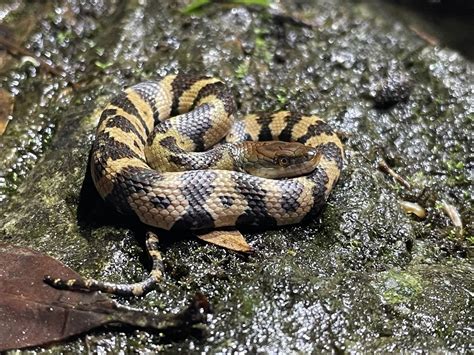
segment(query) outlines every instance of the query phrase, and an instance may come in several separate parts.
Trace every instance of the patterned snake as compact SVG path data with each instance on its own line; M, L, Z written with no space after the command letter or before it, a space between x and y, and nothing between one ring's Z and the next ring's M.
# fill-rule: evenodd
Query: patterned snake
M135 214L144 224L167 230L194 230L224 227L272 227L302 222L313 218L320 210L339 177L343 162L343 147L339 138L321 118L286 111L271 113L252 114L234 123L235 106L232 96L223 82L215 78L179 74L167 76L157 82L144 82L128 88L115 97L102 111L91 154L91 173L94 184L101 197L122 213ZM61 288L96 289L121 294L144 294L162 275L161 258L156 250L157 242L156 235L148 234L147 247L154 261L154 282L144 281L133 286L109 284L93 280L81 281L46 278L49 283ZM295 176L302 176L275 180L266 177ZM208 148L224 140L231 144L221 144L213 149ZM272 141L260 145L250 141Z

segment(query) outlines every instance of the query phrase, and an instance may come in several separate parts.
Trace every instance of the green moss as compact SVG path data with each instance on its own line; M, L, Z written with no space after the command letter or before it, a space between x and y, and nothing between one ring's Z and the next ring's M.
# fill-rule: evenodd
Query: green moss
M253 5L266 7L270 5L271 4L271 0L231 0L230 2L237 4L246 5Z
M268 47L268 45L264 37L265 33L267 32L261 29L257 28L254 30L255 36L256 34L255 41L255 57L260 59L264 62L266 63L270 63L272 59L273 56Z
M204 6L212 2L210 1L212 0L192 0L187 6L182 9L182 12L186 14L191 14L195 13L199 10Z
M96 67L97 67L102 70L104 70L112 66L115 63L109 62L102 62L98 60L97 59L94 63Z
M240 311L242 316L246 318L251 317L253 314L255 305L258 305L261 301L255 295L247 294L243 294L241 298L241 304Z
M57 40L60 45L63 45L67 43L73 36L73 32L71 30L68 30L64 31L58 32L57 36Z
M384 274L383 285L384 290L382 295L386 302L390 304L396 304L408 302L420 294L422 290L422 286L421 282L417 277L405 272L394 271L390 271Z
M287 103L289 99L287 92L283 89L281 89L277 92L276 96L278 101L280 105L283 105Z
M236 78L241 79L245 77L248 73L250 62L247 60L244 61L238 65L235 71L235 74Z
M292 257L296 256L297 254L297 252L296 251L292 249L288 249L287 252L287 254L291 256Z
M408 182L413 186L420 187L426 186L429 177L425 175L426 174L422 171L417 171L416 173L407 178Z

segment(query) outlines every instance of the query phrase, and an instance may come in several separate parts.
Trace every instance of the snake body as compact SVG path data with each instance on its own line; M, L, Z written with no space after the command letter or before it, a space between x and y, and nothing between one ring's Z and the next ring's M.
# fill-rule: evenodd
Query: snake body
M144 224L167 230L194 230L224 227L270 227L296 223L313 218L320 210L339 177L343 162L343 146L337 136L324 121L315 116L308 116L286 111L248 115L242 120L234 123L235 105L232 96L222 81L215 78L179 74L165 77L161 80L144 82L125 89L110 102L102 112L92 149L90 169L95 186L102 198L111 203L119 212L135 214ZM240 171L222 170L219 164L228 157L229 153L202 154L197 161L186 158L182 151L176 151L177 141L189 151L204 151L223 139L230 142L247 141L277 141L299 142L318 149L320 156L318 165L312 172L304 176L277 180L254 176ZM161 147L161 153L156 157L150 151L154 143ZM202 161L206 161L206 170L202 169Z

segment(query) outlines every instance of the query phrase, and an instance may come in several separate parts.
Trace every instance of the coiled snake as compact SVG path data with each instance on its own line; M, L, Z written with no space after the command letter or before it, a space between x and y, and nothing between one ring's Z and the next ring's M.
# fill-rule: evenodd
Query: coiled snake
M287 111L249 115L234 124L235 105L232 96L221 80L214 78L180 74L167 76L158 82L144 82L126 89L113 99L102 112L92 149L90 170L96 188L100 195L120 212L136 215L144 224L167 230L192 230L225 227L269 227L297 223L313 218L320 210L339 177L343 162L343 146L337 136L324 121L315 116L307 116ZM117 285L91 280L64 280L47 277L45 281L59 288L105 291L125 295L140 295L151 289L162 276L162 262L158 252L156 235L148 233L147 247L153 259L153 269L148 280L132 285ZM273 142L254 146L250 143L224 144L210 151L207 149L224 139L228 142L257 141L274 141L297 142L292 144ZM277 180L251 175L242 171L248 171L265 176L273 176L275 169L278 176L293 176L299 173L305 176ZM241 167L242 159L236 157L243 152L251 163L247 170ZM255 168L254 160L260 161Z

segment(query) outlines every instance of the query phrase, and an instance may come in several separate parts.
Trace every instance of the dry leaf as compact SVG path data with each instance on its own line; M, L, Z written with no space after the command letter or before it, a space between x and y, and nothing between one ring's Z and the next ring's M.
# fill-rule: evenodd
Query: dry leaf
M254 251L247 242L242 234L237 230L232 230L228 231L224 230L216 230L208 233L202 234L198 234L197 237L202 240L222 247L228 249L235 251L248 253Z
M81 278L78 274L52 258L29 249L0 243L0 351L42 345L62 340L100 326L111 323L115 325L124 324L157 332L186 333L194 324L201 323L205 320L209 305L206 298L201 295L196 296L191 305L179 314L157 315L120 306L105 295L97 292L87 293L58 290L44 283L42 278L53 270L59 276L65 278Z

